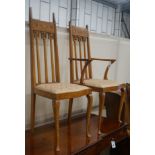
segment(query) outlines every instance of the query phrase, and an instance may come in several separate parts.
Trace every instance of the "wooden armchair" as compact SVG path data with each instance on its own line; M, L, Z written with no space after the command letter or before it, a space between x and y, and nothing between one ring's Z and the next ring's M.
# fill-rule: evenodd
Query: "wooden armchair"
M101 125L102 109L104 105L105 95L106 91L107 92L115 91L120 89L121 91L121 99L119 109L118 120L120 122L122 109L125 98L125 84L120 84L116 81L108 80L108 77L107 77L110 66L116 61L115 59L111 59L93 58L91 56L90 48L89 35L88 26L85 28L78 27L74 26L69 23L69 33L70 41L69 39L70 47L70 59L69 57L70 63L70 75L71 83L74 83L87 86L91 88L94 92L98 92L99 94L99 109L98 128L98 134L101 134L101 129L100 131ZM103 79L93 79L92 72L92 66L91 62L93 61L105 61L109 62L109 64L105 70ZM68 110L71 111L71 109Z
M86 96L88 100L87 114L86 131L87 136L90 137L89 129L90 127L90 115L91 111L92 99L91 88L84 86L76 85L78 84L62 83L60 82L59 61L58 49L57 42L57 35L56 24L54 14L53 15L53 22L47 22L34 19L32 19L32 12L30 7L29 21L30 31L30 39L31 55L30 53L31 59L31 131L33 134L33 131L35 123L35 103L36 95L39 95L47 98L52 99L52 103L55 123L56 135L56 151L60 150L59 144L60 146L59 137L59 118L60 100L65 99L69 99L69 103L73 103L73 98L81 97L82 96ZM42 64L40 55L42 51L43 53L44 60ZM41 74L41 70L43 70L44 68L44 73L46 74ZM43 48L40 47L41 44ZM50 79L49 77L51 77L51 81Z

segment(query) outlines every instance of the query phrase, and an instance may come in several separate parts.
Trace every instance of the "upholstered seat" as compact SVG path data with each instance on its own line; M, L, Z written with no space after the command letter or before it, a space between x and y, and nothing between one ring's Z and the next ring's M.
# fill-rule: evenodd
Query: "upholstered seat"
M49 98L51 97L58 96L60 97L60 95L65 94L68 96L70 94L76 94L73 96L77 97L79 96L78 94L82 92L84 93L85 92L86 94L91 91L91 89L85 86L77 85L78 84L64 83L46 83L44 84L40 84L35 87L35 92L39 94L44 92L44 93L48 94Z
M81 86L76 84L64 83L53 83L49 84L49 83L47 84L41 84L36 86L36 90L37 89L48 92L55 94L69 93L73 92L77 92L83 90L89 90L91 89L85 86Z
M90 87L94 87L104 89L117 86L121 86L119 85L121 84L116 81L110 80L95 79L86 79L88 80L84 80L83 84ZM81 81L76 81L77 84L81 83L79 82Z

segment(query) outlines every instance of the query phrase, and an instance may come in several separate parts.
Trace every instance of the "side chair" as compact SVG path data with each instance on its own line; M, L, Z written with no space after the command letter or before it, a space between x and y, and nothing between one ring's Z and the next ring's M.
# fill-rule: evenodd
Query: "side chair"
M56 134L56 151L60 151L60 145L59 124L60 104L60 100L67 99L69 99L69 103L73 103L73 99L78 97L85 96L86 96L88 101L87 111L86 118L87 116L86 125L86 136L90 137L90 118L92 102L92 93L91 88L88 87L75 84L60 82L59 59L57 40L57 36L56 23L54 13L53 16L53 22L48 22L37 20L32 18L32 10L30 7L29 16L30 38L30 42L31 76L31 132L32 134L34 130L35 120L35 110L36 102L35 104L36 96L37 95L42 96L46 98L48 98L52 100L53 111L54 115L55 126ZM43 63L41 63L41 51L43 54ZM43 48L39 47L42 45ZM44 72L42 71L40 70L44 70ZM51 81L50 79L49 77L51 77ZM40 66L42 65L43 67Z
M70 77L71 83L74 83L87 86L91 88L94 92L98 92L99 96L99 107L98 128L98 134L101 134L102 111L104 105L105 97L105 93L114 91L121 90L121 99L119 109L118 119L119 123L121 121L121 117L122 109L124 103L125 97L125 84L120 84L116 81L110 80L109 81L107 76L110 66L117 60L113 59L97 58L92 58L91 56L90 45L90 41L88 27L84 28L71 25L71 22L69 22L69 39L70 51L69 56L70 54L69 62L70 60ZM104 77L100 79L94 79L92 75L92 66L91 62L93 61L104 61L109 62L109 64L105 70L104 75ZM73 110L69 109L69 113ZM73 107L70 104L69 108Z

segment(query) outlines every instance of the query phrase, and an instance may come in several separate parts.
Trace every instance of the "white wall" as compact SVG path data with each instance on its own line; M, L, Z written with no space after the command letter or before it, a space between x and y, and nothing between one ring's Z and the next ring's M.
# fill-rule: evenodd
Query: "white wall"
M114 35L114 24L115 12L115 8L114 8L104 5L101 3L96 2L92 0L73 0L72 3L72 24L76 25L77 26L85 27L85 25L88 25L90 31L100 33L104 33L110 35Z
M71 19L73 24L83 27L83 26L88 25L90 30L91 31L99 33L105 33L109 35L114 35L114 25L115 9L113 8L91 0L25 0L25 20L28 21L29 9L29 7L32 7L33 18L34 18L47 21L51 21L52 19L52 13L54 12L55 14L57 25L61 27L67 27L70 19Z
M111 79L115 79L120 80L125 82L129 81L129 54L130 52L129 47L130 43L129 40L121 39L114 37L110 37L102 34L98 35L100 34L91 33L90 35L91 51L93 57L97 57L99 58L103 57L110 58L117 58L117 63L113 64L109 73L109 78ZM69 81L69 63L68 59L69 51L69 38L67 30L63 28L63 29L58 28L58 45L59 51L60 67L61 81ZM25 60L26 64L25 73L26 77L25 78L25 85L26 91L25 89L26 94L25 98L26 120L26 128L30 127L29 126L30 120L30 92L31 88L30 77L30 51L29 34L29 30L27 25L26 24L25 31ZM37 96L36 105L36 124L40 125L42 123L48 122L52 120L53 113L52 108L51 101L42 97ZM105 67L105 63L95 61L93 64L93 72L94 78L103 78L103 72ZM73 107L74 114L86 110L86 101L85 97L83 97L75 100ZM60 113L61 117L65 117L67 113L68 104L67 100L61 102L61 111ZM98 97L96 93L94 93L94 96L93 101L94 99L93 105L98 105Z
M130 43L128 39L119 39L117 60L116 66L117 64L116 74L117 72L116 77L117 81L122 82L129 83L130 81Z
M68 24L70 19L71 1L72 0L25 0L25 20L28 21L29 19L29 7L32 7L32 11L33 17L34 18L47 21L51 21L52 19L52 15L53 11L55 14L57 25L58 25L62 27L66 27Z

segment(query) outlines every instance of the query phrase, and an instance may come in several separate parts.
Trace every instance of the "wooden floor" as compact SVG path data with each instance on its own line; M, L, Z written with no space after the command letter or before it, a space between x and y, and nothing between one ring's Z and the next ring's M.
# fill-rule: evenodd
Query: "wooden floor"
M72 121L71 125L68 125L66 122L61 124L60 133L60 152L58 152L54 151L55 145L55 131L53 126L52 125L48 125L40 127L35 129L33 136L31 136L29 132L26 132L26 151L26 155L67 155L74 154L74 152L77 152L82 149L92 145L101 139L97 134L97 116L93 115L92 114L91 121L91 134L92 136L89 140L86 136L86 121L85 117L79 118ZM116 122L111 122L108 124L105 119L102 123L102 132L109 132L120 127L120 123Z

